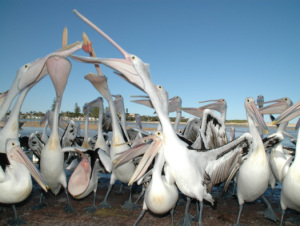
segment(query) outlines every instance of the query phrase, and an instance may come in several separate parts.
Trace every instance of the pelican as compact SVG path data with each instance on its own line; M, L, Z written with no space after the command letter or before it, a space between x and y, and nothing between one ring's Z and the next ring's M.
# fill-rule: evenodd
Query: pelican
M120 113L121 121L121 127L127 140L127 141L131 141L130 140L127 130L126 125L126 117L125 112L124 101L123 97L119 94L117 95L111 95L115 98L114 102L116 106L116 110L119 115Z
M76 199L81 199L86 197L92 192L94 192L93 205L84 209L88 212L95 212L97 207L96 206L96 194L98 186L98 175L99 171L104 171L104 167L109 173L112 168L112 164L109 156L100 150L96 151L92 150L88 150L81 147L67 147L63 148L63 152L79 152L82 158L82 159L73 172L69 180L68 185L68 190L71 195ZM100 161L104 165L100 167ZM89 155L89 160L88 158L86 155Z
M200 226L202 223L203 199L208 200L212 205L214 201L211 195L207 191L204 182L205 171L209 176L205 176L214 184L225 180L231 172L231 163L236 161L232 159L241 159L245 153L243 149L239 148L234 148L238 146L242 143L247 143L249 136L243 136L241 141L236 143L232 142L225 148L220 148L205 152L198 152L194 150L188 150L187 145L179 139L170 122L168 116L164 111L161 102L154 86L151 80L148 64L146 64L136 56L129 54L97 27L80 14L77 10L73 10L77 15L113 44L123 55L125 59L107 59L73 56L72 57L79 61L89 63L100 63L118 71L120 75L133 85L144 91L148 94L161 122L163 133L161 144L165 160L165 168L170 176L170 180L174 182L182 193L191 198L197 199L200 203L200 212L198 222ZM229 169L227 170L217 170L219 167ZM137 179L132 178L130 184ZM229 152L233 147L235 151ZM142 160L139 164L143 165Z
M32 183L30 173L46 193L48 187L45 182L45 181L32 163L24 153L22 149L18 140L9 138L6 142L5 149L6 147L6 154L0 154L6 156L0 156L0 158L7 158L7 165L2 168L0 165L0 203L11 204L13 208L14 214L14 219L8 221L8 224L19 224L26 222L18 218L15 206L15 204L21 202L27 198L30 194L32 190Z
M6 97L9 90L6 91L1 93L0 94L0 109Z
M280 201L282 210L281 222L280 225L283 226L284 215L287 208L293 209L300 212L300 197L299 192L295 192L300 190L300 156L299 152L300 148L300 133L298 129L295 158L293 162L290 166L282 182L281 197ZM300 115L300 101L299 101L293 105L286 110L272 122L272 124L283 123L287 122L291 120Z
M43 78L48 74L47 69L46 63L47 59L53 56L59 56L66 57L78 50L82 47L82 42L77 42L73 44L47 55L47 56L38 59L31 63L26 64L19 69L15 79L9 90L7 95L3 103L0 108L0 120L3 118L10 107L12 102L18 93L24 88L35 84ZM1 145L4 147L5 143Z
M269 154L270 165L273 173L277 181L282 182L284 175L284 170L283 170L286 163L292 156L288 154L285 154L283 145L280 143L279 145L272 149L270 155ZM266 102L264 103L271 103L275 102L275 103L264 107L259 110L263 114L280 114L286 110L287 108L291 107L293 103L292 102L288 97L283 97L285 98L282 98ZM286 123L280 123L279 127L277 129L277 134L279 133L282 137L284 134L284 132L287 127L288 123L289 122L284 122ZM275 183L273 186L273 190L275 188L274 187Z
M91 145L89 143L88 131L89 123L89 118L90 108L97 107L98 107L99 102L100 100L101 99L97 98L96 99L88 103L87 103L83 106L83 110L85 114L85 123L84 138L82 146L82 148L87 149L91 149Z
M201 122L200 133L197 138L197 142L200 146L196 147L199 148L210 149L216 148L228 143L228 140L225 129L225 125L227 105L225 99L218 99L216 100L212 100L202 101L199 103L209 102L213 102L215 103L205 105L196 109L186 108L181 108L185 111L198 117L202 119ZM219 116L215 114L212 110L218 111L221 115ZM194 148L196 145L194 143ZM203 146L202 144L203 141Z
M158 131L156 134L134 141L134 143L139 144L131 150L126 151L124 160L122 155L114 161L116 162L115 167L126 160L128 160L132 152L137 152L138 154L144 150L155 148L158 154L155 159L155 164L151 172L152 177L147 187L145 192L143 205L143 209L141 213L135 223L136 226L142 218L145 213L148 209L157 214L163 214L171 210L171 219L173 225L173 210L176 204L178 197L178 190L173 180L169 180L170 176L169 176L167 171L165 171L165 175L162 175L162 171L165 163L163 152L161 149L162 133ZM168 93L161 85L156 85L155 88L161 102L164 107L164 112L168 114L170 105L168 103ZM152 141L150 144L145 141L151 139ZM140 140L144 141L141 145ZM145 154L144 159L148 156ZM138 168L135 172L139 172ZM149 163L151 162L149 159Z
M112 125L113 131L111 144L110 149L110 157L112 162L120 153L130 148L125 143L117 116L115 105L108 87L107 78L103 75L98 75L90 73L84 78L91 82L93 86L97 89L108 102L110 109L112 120ZM103 202L102 202L97 206L104 208L110 208L110 204L107 201L109 195L116 180L120 180L121 182L125 183L129 182L131 176L135 170L135 166L133 162L129 162L116 169L113 167L111 175L110 184L107 192ZM124 204L124 208L133 208L131 198L131 188L130 193L129 200ZM124 145L118 145L122 143Z
M51 191L56 196L60 190L62 185L64 187L67 200L68 204L64 209L64 211L69 212L74 212L75 210L71 205L69 199L67 189L67 184L65 171L64 164L64 154L61 149L60 140L58 132L58 128L59 112L62 100L62 98L71 68L71 63L65 58L56 56L49 58L46 62L48 72L54 85L56 93L56 101L55 105L52 129L50 136L47 143L42 150L41 155L40 165L41 173L47 182ZM32 208L37 209L43 207L43 193L41 193L40 204Z
M250 109L256 109L255 102L253 98L246 98L245 105L249 128L251 134L253 138L252 149L248 156L246 161L242 165L239 170L237 176L237 194L239 205L239 212L237 220L236 225L240 225L240 219L243 207L244 202L250 202L254 201L261 196L263 200L267 200L262 196L266 190L268 186L269 176L271 172L267 155L260 135L255 125L255 117L260 117L262 122L256 122L259 123L263 122L263 126L261 127L265 133L269 133L260 113L257 110L254 114Z

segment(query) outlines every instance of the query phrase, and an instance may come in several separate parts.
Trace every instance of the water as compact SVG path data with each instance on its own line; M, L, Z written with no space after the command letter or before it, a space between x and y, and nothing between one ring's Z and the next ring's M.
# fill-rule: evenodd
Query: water
M247 132L249 132L249 130L248 126L240 126L234 125L236 126L227 126L226 131L228 137L230 137L230 128L233 127L235 128L235 136L238 137ZM43 128L39 127L24 127L20 130L20 134L23 136L28 136L32 133L37 131L42 133L43 132ZM143 128L157 128L157 123L143 123ZM298 132L293 129L287 129L286 131L292 135L296 140L297 137L297 133ZM285 146L293 146L290 141L290 139L285 137L283 144ZM88 136L91 137L97 135L97 130L89 130L88 132ZM275 133L277 128L273 127L269 129L269 135ZM126 124L129 127L135 128L137 127L136 123L130 123L130 122ZM178 129L182 130L185 128L185 124L180 124ZM48 128L46 133L50 134L51 130ZM84 133L84 130L81 130L81 134L83 137ZM83 123L85 122L81 122L79 123ZM96 123L98 122L93 122Z

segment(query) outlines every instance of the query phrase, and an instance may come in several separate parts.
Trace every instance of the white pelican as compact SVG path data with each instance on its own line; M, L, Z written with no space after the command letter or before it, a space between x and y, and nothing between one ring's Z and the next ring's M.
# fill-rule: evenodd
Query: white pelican
M74 11L79 17L95 29L115 46L123 55L125 59L107 59L73 56L76 60L89 63L101 63L118 71L122 77L129 82L147 93L158 115L162 125L163 133L161 144L166 163L165 168L171 180L175 182L180 191L188 197L197 199L200 203L200 212L198 222L202 226L203 198L213 204L212 196L207 192L205 183L203 183L205 174L212 184L218 183L225 180L231 172L232 163L236 158L241 159L244 153L240 148L235 148L236 153L228 151L244 142L248 143L249 134L243 136L242 141L236 144L232 142L225 147L205 152L198 152L194 150L188 150L186 144L179 140L169 120L168 116L164 111L160 99L152 82L149 70L149 65L141 61L138 57L129 54L117 44L102 31L75 10ZM131 183L137 179L132 178ZM220 166L223 170L218 170ZM143 165L142 160L139 164Z
M284 148L282 144L281 143L272 149L270 155L269 154L270 165L273 173L277 181L282 182L284 175L283 176L284 171L283 170L285 165L289 158L293 157L292 156L284 153ZM283 98L270 101L264 103L271 103L275 102L274 104L268 105L260 109L261 114L279 114L283 113L286 109L292 106L292 102L289 98L285 97ZM287 127L288 123L289 122L284 122L286 123L280 123L279 127L277 129L277 134L279 133L282 137L284 134L284 132ZM274 189L274 187L271 188Z
M297 211L300 211L300 193L298 192L300 189L300 154L298 153L300 149L300 130L298 130L296 149L295 157L293 162L289 168L282 182L281 197L280 203L281 203L282 212L281 221L280 225L282 226L285 212L288 207ZM287 122L291 120L300 115L300 101L299 101L285 111L272 122L272 124L283 123Z
M119 94L117 95L112 95L115 99L114 101L116 108L117 113L120 114L121 122L121 126L125 136L127 140L127 141L131 141L130 140L127 130L126 125L126 117L125 112L124 101L123 97Z
M61 149L60 140L58 132L58 128L59 112L62 100L63 93L65 89L70 71L71 71L71 63L66 58L55 56L50 58L46 61L47 69L55 88L56 94L56 100L54 112L54 116L52 130L49 138L41 153L40 167L41 173L47 182L51 191L52 191L54 195L57 195L60 190L62 185L64 187L66 196L68 201L68 205L64 209L64 211L69 212L74 212L75 210L71 205L69 200L67 188L67 184L64 163L64 154ZM41 193L40 205L32 208L37 209L43 207L43 193Z
M135 226L141 220L144 214L148 209L157 214L163 214L171 210L171 219L173 225L173 210L176 204L178 197L178 190L173 180L169 180L170 176L169 176L167 171L165 171L165 175L162 175L162 171L165 163L164 156L161 144L162 140L162 132L156 132L155 134L132 142L138 144L138 145L124 154L126 157L126 161L128 161L128 156L130 156L132 152L137 152L139 155L141 150L151 149L155 149L158 154L155 159L155 164L151 172L152 177L145 190L144 200L143 205L143 209L141 213L135 223ZM156 85L155 88L161 102L164 107L164 112L168 114L170 105L168 103L168 93L161 85ZM122 160L115 159L118 164L124 162L122 155L118 158ZM142 161L149 156L146 153L141 161ZM135 175L140 172L139 168L135 171ZM145 142L150 139L152 140L151 144ZM151 156L147 163L151 164ZM141 145L140 141L144 141ZM149 147L145 149L144 146Z
M98 175L99 171L104 171L104 167L109 173L111 171L112 165L111 161L108 155L102 152L98 151L84 149L81 147L67 147L63 148L63 152L79 152L82 158L82 159L73 172L69 180L68 185L68 190L71 195L76 199L81 199L86 197L92 192L94 192L93 202L92 206L85 208L86 212L96 212L96 194L98 186ZM100 166L100 162L103 163L103 166ZM89 158L86 156L88 154Z
M265 201L265 199L262 195L266 190L268 186L269 177L271 169L270 168L268 158L260 135L255 125L255 117L260 117L263 124L262 128L266 134L268 132L267 128L259 112L256 110L255 114L252 109L256 109L255 102L253 98L246 98L245 105L249 128L251 134L253 138L252 148L250 153L248 155L247 159L240 168L237 175L237 194L239 205L239 212L236 225L239 225L241 213L242 211L244 202L250 202L254 201L261 196Z
M219 99L215 100L202 101L198 103L211 102L215 103L205 105L198 108L182 108L182 110L195 116L199 117L201 120L201 125L198 136L196 142L193 146L198 149L211 149L216 148L228 143L228 139L226 134L225 125L227 105L226 101L223 99ZM213 110L218 111L221 115L219 116L212 111Z
M15 79L9 90L7 95L3 103L0 108L0 121L4 117L14 99L19 92L26 87L34 85L48 74L47 69L46 63L47 59L54 55L59 56L66 57L78 50L82 47L82 42L77 42L64 48L54 52L42 58L40 58L31 63L26 64L19 69ZM5 144L1 145L4 147Z
M129 148L128 144L124 144L125 142L118 119L115 105L112 98L107 82L107 78L103 75L98 75L89 73L91 74L85 75L85 79L89 80L92 84L101 94L108 102L110 109L112 121L112 125L113 131L111 144L110 149L110 157L112 161L121 153ZM129 162L121 166L116 169L114 167L112 170L109 188L104 199L104 201L99 204L98 207L107 208L111 207L107 200L109 195L116 180L119 180L124 183L128 183L135 169L135 166L133 162ZM130 193L129 200L124 204L124 208L132 208L131 193L131 188Z
M15 224L20 224L25 222L17 217L17 213L14 204L21 202L27 198L30 194L32 190L32 182L30 173L46 193L47 191L47 186L44 180L38 171L32 163L25 154L22 149L18 140L16 139L7 139L5 147L6 149L6 154L1 154L0 158L7 158L8 161L6 167L5 165L3 169L0 165L0 203L11 204L13 205L14 215L14 219L8 221L8 225Z

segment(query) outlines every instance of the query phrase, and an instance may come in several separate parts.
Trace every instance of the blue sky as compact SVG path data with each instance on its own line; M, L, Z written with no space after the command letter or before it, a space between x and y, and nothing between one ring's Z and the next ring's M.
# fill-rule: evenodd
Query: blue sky
M294 0L281 1L273 0L220 0L192 1L150 0L146 1L130 0L124 1L118 0L89 0L85 1L73 0L60 1L0 0L0 37L1 49L0 53L1 71L0 92L9 89L20 67L60 48L63 28L68 27L69 43L82 40L81 33L85 32L92 41L97 57L121 57L120 53L109 43L76 16L71 10L76 9L103 30L127 51L138 56L145 62L149 63L153 82L165 87L170 97L181 96L184 107L199 107L198 101L223 98L227 101L227 119L246 119L244 101L246 97L251 96L255 98L260 94L264 95L266 101L287 96L294 102L299 101L300 65L300 1ZM81 107L86 103L96 98L100 95L83 76L90 72L96 72L92 65L72 61L72 69L64 95L61 111L74 111L75 102ZM22 112L43 111L50 109L56 93L48 75L30 90L22 107ZM130 102L130 95L139 95L143 93L114 74L112 70L101 66L108 79L109 86L112 94L121 94L125 100L125 106L130 113L138 113L142 115L153 115L152 109ZM76 55L88 55L80 50ZM186 112L185 117L191 117Z

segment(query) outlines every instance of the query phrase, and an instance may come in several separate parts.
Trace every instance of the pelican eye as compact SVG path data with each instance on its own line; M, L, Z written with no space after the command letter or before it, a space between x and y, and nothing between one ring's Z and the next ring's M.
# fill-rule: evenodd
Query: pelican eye
M28 68L30 66L27 64L23 67Z
M131 56L131 59L134 60L137 58L135 56Z
M12 145L14 146L15 144L13 141Z
M160 136L162 134L159 132L157 132L157 135Z

